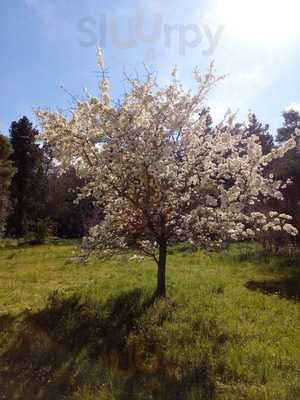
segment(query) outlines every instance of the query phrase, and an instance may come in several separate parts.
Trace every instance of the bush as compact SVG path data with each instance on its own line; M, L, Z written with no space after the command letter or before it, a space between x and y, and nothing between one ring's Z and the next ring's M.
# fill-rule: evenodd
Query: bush
M47 238L48 237L54 235L56 231L56 226L55 222L48 218L43 218L45 219L38 219L32 226L30 230L30 232L25 238L25 242L31 245L37 245L44 244Z

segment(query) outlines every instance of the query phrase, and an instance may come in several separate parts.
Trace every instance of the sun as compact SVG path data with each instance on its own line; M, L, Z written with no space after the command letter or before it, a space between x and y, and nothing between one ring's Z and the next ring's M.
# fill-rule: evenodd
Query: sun
M216 0L216 16L225 26L226 31L231 34L236 36L241 40L254 43L278 45L290 42L300 38L300 27L299 23L300 7L300 0Z

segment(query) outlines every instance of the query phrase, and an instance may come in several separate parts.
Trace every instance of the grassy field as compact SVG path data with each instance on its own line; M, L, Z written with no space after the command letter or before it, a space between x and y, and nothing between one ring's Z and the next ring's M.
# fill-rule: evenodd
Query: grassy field
M0 399L93 400L160 399L277 400L300 400L300 293L300 265L291 265L285 260L263 257L255 247L236 246L225 252L207 255L202 252L181 248L174 249L168 259L167 275L169 300L151 303L151 295L155 286L156 270L150 259L138 264L122 256L108 261L92 260L86 265L73 264L71 260L74 243L63 242L43 246L0 249Z

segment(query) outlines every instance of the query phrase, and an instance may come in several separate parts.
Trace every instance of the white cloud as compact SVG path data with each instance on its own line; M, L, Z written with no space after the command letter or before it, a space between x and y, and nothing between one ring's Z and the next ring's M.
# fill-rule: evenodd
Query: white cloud
M292 111L290 110L296 111L300 113L300 103L291 103L289 106L285 107L285 111Z
M253 65L251 69L244 68L246 69L241 69L235 73L232 77L233 80L242 84L255 84L266 85L271 82L272 82L273 77L270 73L271 68L267 65L266 64L262 64L260 65Z

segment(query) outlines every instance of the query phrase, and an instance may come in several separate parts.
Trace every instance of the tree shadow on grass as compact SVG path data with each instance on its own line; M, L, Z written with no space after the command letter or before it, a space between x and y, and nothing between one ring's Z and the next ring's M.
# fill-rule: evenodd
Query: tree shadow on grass
M1 331L5 331L7 330L11 327L15 320L15 317L14 317L9 314L4 314L0 316L0 333Z
M56 292L51 295L45 308L35 313L27 312L15 321L10 316L0 317L0 399L45 400L73 399L74 393L88 385L94 389L106 387L113 380L118 390L115 398L121 400L138 399L141 394L153 393L154 399L185 399L188 391L192 388L200 393L205 393L205 399L213 399L214 385L209 364L199 365L179 379L162 360L162 356L158 354L156 345L147 340L142 345L144 351L140 352L139 344L132 346L128 345L129 338L138 334L143 316L153 304L153 299L140 290L134 290L110 299L106 304L100 304L74 295L70 297ZM159 314L158 323L160 327L173 311L171 306L166 304L167 311ZM150 367L145 360L150 355L154 361ZM95 398L101 398L96 393ZM202 398L199 393L198 398Z
M146 375L146 374L139 372L127 379L122 391L117 400L137 400L147 398L169 400L201 399L210 400L215 399L215 385L213 377L210 374L207 363L203 363L179 380L163 371L159 374Z
M299 275L294 277L285 278L280 280L256 281L248 281L245 286L251 290L257 290L263 293L271 295L275 294L281 297L286 298L291 300L300 301L300 279Z
M141 291L135 290L111 299L104 307L91 302L85 302L78 296L65 297L56 292L50 296L47 306L37 313L25 313L14 327L11 326L11 318L7 316L0 318L0 329L1 339L4 335L12 337L8 344L0 355L0 399L20 399L24 400L41 399L61 399L69 395L88 378L89 368L94 365L99 357L106 358L113 351L121 354L128 334L135 329L138 320L150 305L148 299L143 297ZM123 356L122 361L125 367L127 359ZM86 362L87 370L83 367Z

